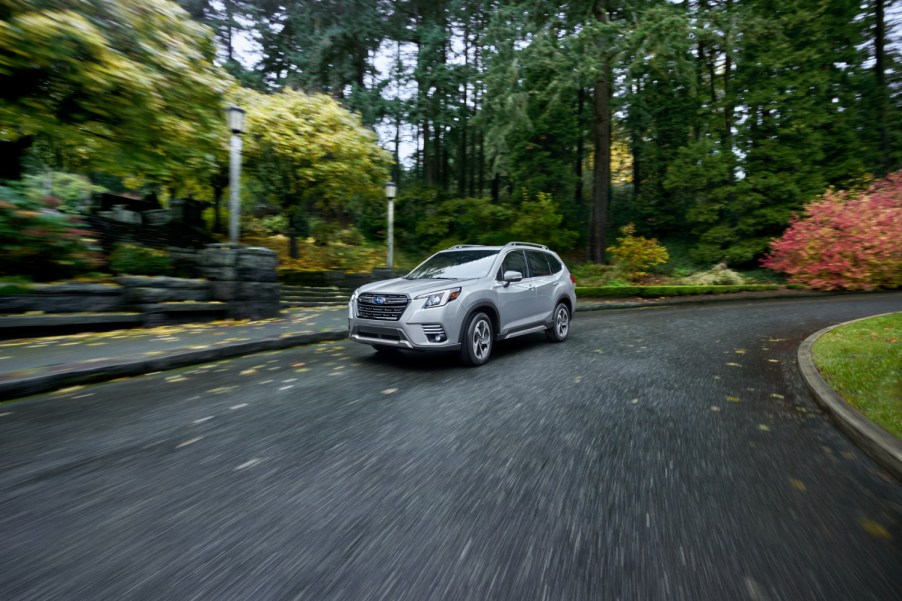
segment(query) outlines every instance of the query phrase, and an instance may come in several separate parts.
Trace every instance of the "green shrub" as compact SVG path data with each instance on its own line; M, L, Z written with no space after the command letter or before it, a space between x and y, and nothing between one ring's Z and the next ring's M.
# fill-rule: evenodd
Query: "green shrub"
M571 272L581 286L595 287L602 286L623 286L628 284L623 281L626 277L617 266L599 264L597 263L583 263L572 268Z
M618 238L616 244L607 249L617 266L631 279L647 275L646 270L654 266L666 263L669 258L667 249L654 238L650 239L635 235L635 226L631 223L621 228L622 237Z
M579 237L578 233L562 226L563 216L550 194L538 192L536 200L532 201L525 197L518 210L516 219L510 228L510 235L513 240L527 241L546 245L560 252L571 250L575 245Z
M143 275L147 276L162 275L170 275L172 271L172 260L165 251L126 243L121 243L116 245L110 256L109 263L111 270L118 275Z
M271 236L283 234L287 234L289 223L287 217L281 214L264 217L258 221L264 236Z
M718 285L741 285L745 283L744 278L736 272L730 269L724 263L719 263L709 270L700 272L681 278L679 283L685 285L699 285L703 286Z
M77 217L55 210L55 201L28 199L17 190L10 187L0 186L0 275L28 275L38 281L46 281L73 277L96 271L103 263L103 258L99 251L94 234L86 228Z
M39 202L48 197L56 199L58 203L58 210L69 213L85 213L90 206L93 194L106 191L104 187L92 184L88 178L80 175L63 172L52 172L36 175L26 175L22 181L24 195L34 202Z
M25 276L8 276L4 277L0 277L0 296L8 296L29 293L32 281L31 279Z

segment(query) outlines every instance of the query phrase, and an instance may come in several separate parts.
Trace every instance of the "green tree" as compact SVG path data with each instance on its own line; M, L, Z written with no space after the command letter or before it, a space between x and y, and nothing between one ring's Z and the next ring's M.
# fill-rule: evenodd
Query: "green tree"
M312 215L346 223L367 204L384 201L384 187L390 165L390 155L377 145L375 134L363 126L359 117L342 108L334 99L322 94L310 95L287 89L272 95L259 94L247 88L236 92L237 101L247 108L244 154L250 175L256 180L266 200L278 207L298 226Z
M156 182L173 182L210 169L211 152L222 138L222 98L228 79L213 63L215 48L210 30L193 22L179 6L166 0L97 0L75 4L64 0L3 0L0 4L0 152L1 176L12 180L20 177L21 157L36 138L50 139L84 165L115 174L143 174Z

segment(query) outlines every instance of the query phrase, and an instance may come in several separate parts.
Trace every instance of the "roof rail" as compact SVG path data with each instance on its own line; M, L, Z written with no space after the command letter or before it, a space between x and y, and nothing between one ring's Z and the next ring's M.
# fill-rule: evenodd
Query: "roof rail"
M448 248L451 249L469 248L478 247L482 245L468 244L459 244Z
M526 242L515 241L511 241L504 246L521 246L537 248L545 250L549 250L547 246L534 243Z

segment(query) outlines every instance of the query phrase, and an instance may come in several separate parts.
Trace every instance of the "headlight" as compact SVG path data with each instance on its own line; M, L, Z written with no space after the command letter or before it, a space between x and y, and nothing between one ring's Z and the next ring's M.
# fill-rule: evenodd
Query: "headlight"
M423 308L440 307L458 298L461 292L461 287L439 291L426 294L416 297L417 300L426 299Z

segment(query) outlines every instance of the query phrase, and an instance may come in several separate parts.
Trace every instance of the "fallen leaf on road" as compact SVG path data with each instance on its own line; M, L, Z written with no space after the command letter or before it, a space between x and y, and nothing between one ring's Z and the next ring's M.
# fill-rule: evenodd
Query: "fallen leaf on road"
M891 536L887 530L881 525L871 520L861 520L862 527L872 536L879 538L891 539Z
M777 359L768 359L769 362L774 363L779 363L779 360Z
M786 398L782 395L777 393L773 393L769 396L772 398L778 399L782 399Z
M790 479L790 482L792 486L801 492L806 492L806 488L805 484L801 481L797 479Z
M229 392L239 387L237 386L228 386L226 387L220 387L208 390L207 393L212 394L224 394Z
M251 368L247 369L240 372L240 375L246 376L253 375L257 374L259 372L255 369Z
M75 392L82 390L85 386L71 386L73 387L64 388L56 391L55 394L65 394Z
M733 362L729 362L725 364L728 366L737 367L741 367L741 365L737 363Z
M769 431L770 429L769 427L763 424L759 424L758 427L759 430L764 431Z
M732 396L728 395L727 397L726 395L726 400L730 402L737 403L741 402L740 398L736 396Z
M307 364L304 362L298 362L296 363L291 364L291 367L301 367Z
M388 394L392 394L398 391L398 389L396 388L389 388L381 391L382 393L388 395Z
M720 412L721 410L721 408L717 406L711 406L710 409L713 412Z

